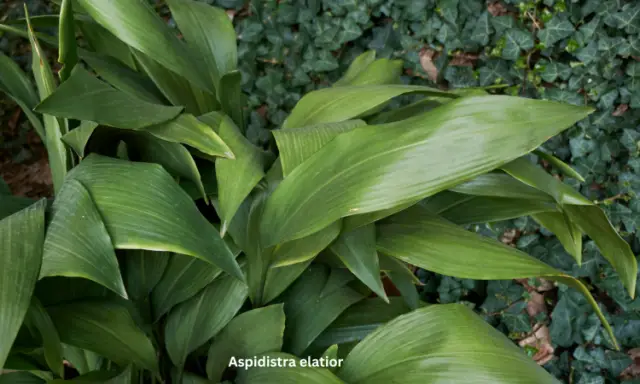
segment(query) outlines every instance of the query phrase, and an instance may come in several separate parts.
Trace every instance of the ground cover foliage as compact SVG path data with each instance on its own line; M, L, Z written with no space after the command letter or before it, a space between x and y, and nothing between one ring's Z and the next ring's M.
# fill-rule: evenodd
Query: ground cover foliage
M433 83L450 88L502 85L496 92L596 106L598 111L563 135L545 143L544 148L572 165L586 180L564 179L591 199L600 203L637 255L640 250L636 232L640 215L640 160L638 156L640 109L640 30L640 4L630 1L553 1L488 3L474 0L430 1L426 0L264 1L218 1L209 2L232 11L239 39L239 59L245 93L250 94L248 136L256 144L267 147L274 145L268 129L279 126L303 93L335 82L358 54L373 48L379 57L404 59L406 82L420 84ZM486 282L456 279L418 270L423 283L423 298L432 302L467 302L492 324L516 340L522 340L539 324L546 324L556 357L544 366L557 376L571 383L616 383L632 361L626 353L607 349L599 321L584 299L572 290L536 288L540 281L517 282L513 281ZM605 310L624 351L640 346L640 299L631 300L616 275L591 242L585 243L582 266L577 267L557 239L530 219L510 221L476 226L482 233L509 242L557 268L590 282L590 288ZM27 63L30 53L21 53L19 42L4 35L0 43L2 49ZM544 310L532 316L526 310L536 294L542 294ZM4 122L12 106L7 102L3 118Z

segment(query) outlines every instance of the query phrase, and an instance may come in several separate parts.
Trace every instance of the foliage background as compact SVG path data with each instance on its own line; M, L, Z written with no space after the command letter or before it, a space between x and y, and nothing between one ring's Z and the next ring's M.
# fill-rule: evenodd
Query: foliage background
M249 139L263 146L273 145L269 129L279 126L303 93L329 85L341 75L355 56L372 48L379 56L405 60L405 82L451 88L502 85L496 92L596 106L597 113L544 145L545 149L569 163L585 177L585 183L564 179L591 199L600 202L638 256L640 243L636 233L640 224L640 26L640 2L619 0L505 0L501 1L467 0L278 0L202 0L228 9L236 25L244 90L250 96ZM466 302L512 339L521 340L532 333L537 323L547 325L555 357L544 366L564 382L580 384L617 383L626 378L628 383L640 383L640 357L636 358L635 371L627 369L633 362L626 352L640 346L640 287L634 301L626 294L613 271L591 241L585 243L582 267L576 266L556 238L527 218L475 227L479 231L517 247L574 276L585 279L610 319L625 352L617 352L608 348L599 322L581 295L561 288L538 292L541 281L500 281L488 282L458 279L417 271L425 285L420 288L424 299L431 302ZM0 118L2 125L0 173L18 194L34 196L50 194L45 157L37 139L12 102L0 98ZM26 67L31 56L23 40L1 36L0 48ZM22 2L9 1L0 5L0 21L21 16ZM50 13L54 6L40 0L31 0L26 2L32 14ZM161 1L154 1L159 11L167 13ZM526 311L537 304L538 313L532 316ZM538 351L534 348L527 348L532 355Z

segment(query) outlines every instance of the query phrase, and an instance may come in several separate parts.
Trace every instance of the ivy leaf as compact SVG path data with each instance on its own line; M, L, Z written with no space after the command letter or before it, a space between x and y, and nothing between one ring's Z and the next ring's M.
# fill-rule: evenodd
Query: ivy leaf
M640 78L640 62L631 62L627 67L625 73L629 76L636 78Z
M450 66L445 70L444 77L449 83L449 84L455 88L463 88L474 87L478 85L478 82L474 74L472 67L466 66Z
M615 21L615 26L619 29L624 29L626 33L631 34L636 34L640 32L640 4L633 6L632 3L628 3L622 8L623 9L612 16Z
M359 25L354 21L350 19L345 19L342 25L342 29L339 34L338 39L341 44L354 40L361 36L363 32Z
M580 49L576 52L576 57L585 64L589 64L595 61L598 57L598 45L596 41L591 41L587 46Z
M452 24L456 24L458 17L458 6L459 0L440 0L439 4L441 15L445 21L447 21Z
M543 80L550 83L555 82L559 78L563 80L568 80L571 75L571 68L567 65L563 63L554 61L545 65L544 69L540 75Z
M516 60L519 58L521 50L528 50L534 47L534 41L530 33L519 29L514 28L507 31L505 35L506 40L505 42L505 46L502 52L502 57L506 59L512 60Z
M324 50L320 51L316 59L313 64L313 69L318 72L326 72L334 70L338 68L339 64L335 57L330 53L332 52Z
M575 30L573 24L565 18L559 16L555 16L547 23L545 25L544 29L538 31L537 35L543 45L548 48L553 46L557 42L561 40L570 36Z
M491 18L491 23L495 30L497 34L501 34L510 29L515 27L515 22L512 16L498 16Z
M471 40L478 43L482 45L488 45L490 37L492 32L492 28L489 22L489 12L484 12L477 20L477 21L471 35Z
M478 71L479 77L479 85L483 87L501 83L509 83L512 81L511 76L509 73L509 67L504 60L496 59L489 59L484 66L480 67Z

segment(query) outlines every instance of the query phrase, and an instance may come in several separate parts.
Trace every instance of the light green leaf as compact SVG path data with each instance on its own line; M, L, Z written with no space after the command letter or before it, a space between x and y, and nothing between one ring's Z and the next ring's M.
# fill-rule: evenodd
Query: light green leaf
M63 0L62 3L60 13L58 33L59 37L59 53L58 62L62 64L62 67L59 72L61 82L67 80L72 70L78 61L78 57L74 16L72 6L73 0Z
M288 288L307 268L313 260L312 259L305 262L299 263L277 268L272 268L268 269L263 291L263 303L268 303L274 300Z
M344 122L319 124L295 129L284 129L272 131L277 143L279 151L283 174L286 177L290 172L307 159L340 134L365 125L367 124L361 120L349 120Z
M379 260L381 267L386 275L401 294L404 301L410 309L417 309L420 305L420 296L416 288L416 285L421 283L405 263L392 257L382 254L379 255Z
M85 152L86 146L93 133L98 126L98 124L91 121L85 121L87 120L81 122L79 126L69 132L62 137L61 140L74 150L81 159L85 156Z
M231 149L235 157L234 159L216 158L215 163L218 186L219 213L222 220L222 226L221 231L223 235L239 207L255 186L264 176L264 167L260 151L245 138L230 118L216 112L198 117L202 122L214 128L219 136Z
M62 352L62 345L57 331L49 315L37 298L32 297L31 303L25 319L25 321L37 329L40 335L44 349L44 356L48 366L58 377L64 377L64 372Z
M372 223L354 230L346 232L342 232L336 241L331 245L330 250L339 257L348 269L375 293L385 301L389 302L380 278L380 270L377 251L376 253L375 227Z
M439 214L446 219L459 225L463 225L494 222L532 215L546 213L556 213L560 211L557 205L553 202L533 200L493 197L476 196L459 203L449 208L441 210Z
M167 252L156 252L141 250L127 250L123 258L124 262L124 277L129 295L130 299L135 300L144 300L154 289L162 277L169 262L171 255ZM194 260L194 258L188 258Z
M409 384L430 382L465 383L475 382L510 383L558 383L553 377L526 355L507 338L481 319L467 307L457 304L451 305L432 305L399 317L371 333L350 352L337 376L351 384L365 383L369 384L386 383L397 381ZM473 377L469 377L469 372L474 372Z
M339 86L358 86L373 85L396 84L400 82L400 77L403 70L403 62L400 60L392 60L384 58L376 60L370 63L365 67L361 68L357 73L350 74L351 69L355 64L354 72L360 64L365 62L357 62L359 58L370 53L366 51L354 61L343 78L334 83L334 87Z
M190 0L169 0L167 3L178 26L188 44L198 54L198 58L204 62L203 68L207 69L205 73L210 76L210 83L218 90L221 77L237 68L237 54L235 30L231 21L224 10L204 3Z
M565 175L574 178L583 183L585 182L585 179L575 170L573 168L556 157L544 151L544 150L539 149L534 151L534 155L535 154L546 161Z
M589 302L607 330L613 342L617 346L612 330L591 294L581 282L547 265L523 252L494 240L466 230L434 215L421 207L417 207L394 216L378 227L377 247L380 251L414 265L437 273L456 277L483 280L502 280L520 278L541 277L562 282L579 290ZM453 259L450 255L457 255Z
M138 129L170 120L174 118L181 112L182 108L153 104L111 87L93 76L80 66L76 66L73 70L69 79L62 84L55 92L35 108L37 112L68 118L91 121L104 125L121 128Z
M244 132L245 130L245 122L243 108L246 103L246 98L242 91L241 85L242 83L242 77L240 71L234 70L221 77L219 85L217 89L220 102L224 113L231 117L235 124Z
M476 177L470 180L449 189L451 191L459 193L480 196L499 197L536 200L545 201L554 201L549 195L525 184L506 174L498 173L488 173Z
M114 246L119 249L141 249L176 252L195 257L216 265L233 276L243 280L242 273L232 254L216 230L198 211L192 200L160 165L145 163L135 163L91 154L69 173L69 178L79 180L89 191L112 239Z
M634 255L628 243L622 239L602 210L569 186L558 180L524 158L520 158L504 166L503 169L522 182L539 189L551 195L561 205L571 221L583 232L593 239L605 258L609 261L619 275L623 284L627 289L631 297L635 297L635 292L637 269L637 263Z
M158 370L155 350L151 342L137 326L126 308L114 301L96 300L94 301L80 301L48 307L47 309L64 343L93 351L119 364L127 365L131 363L154 372Z
M159 91L150 79L121 63L116 59L108 56L86 51L83 55L83 60L104 80L119 90L128 93L137 98L155 104L164 104L164 97Z
M4 366L7 357L29 307L32 295L40 268L45 227L45 199L5 218L0 221L0 308L3 308L0 312L0 367Z
M264 356L272 361L276 362L280 359L291 363L280 366L260 368L261 367L254 367L247 369L239 369L237 383L240 384L273 384L294 383L317 384L346 384L326 368L302 367L298 357L284 353L271 353L259 356L255 356L259 359Z
M48 156L54 187L54 191L58 192L61 187L66 174L69 162L67 149L61 140L62 135L67 132L66 122L61 119L57 119L49 114L44 113L43 116L45 136L45 145L47 149ZM40 45L30 24L28 11L25 4L25 15L27 22L32 52L32 68L41 101L51 95L55 91L56 87L55 80L46 56Z
M126 292L110 236L88 191L81 183L73 179L65 182L53 204L53 215L45 239L40 279L50 276L60 276L86 278L102 285L127 299Z
M341 222L340 220L333 223L327 227L309 236L281 244L274 251L272 258L272 268L277 268L310 261L333 242L339 236L341 229Z
M213 128L199 120L195 116L188 114L181 114L175 119L156 125L147 127L143 130L161 139L172 142L186 144L210 156L219 156L234 159L234 154L229 147L216 133Z
M232 357L239 358L248 358L269 352L279 352L282 346L285 323L285 316L282 303L263 308L255 309L241 314L233 319L215 338L209 350L206 367L208 379L219 382L223 373Z
M183 367L188 354L205 343L219 332L235 315L244 303L247 297L247 288L244 283L229 276L225 276L214 281L194 297L176 306L167 316L165 330L165 340L167 351L172 362L178 367Z
M142 0L113 0L106 2L97 2L90 0L77 0L84 10L99 24L125 43L151 57L166 68L184 77L197 86L205 90L213 91L206 78L204 69L197 65L198 61L194 59L195 55L177 37L160 17L156 14L151 6Z
M360 294L345 286L322 295L323 290L328 280L328 271L321 265L311 265L289 289L283 298L287 322L285 336L287 349L298 355L302 354L313 341L347 308L363 298Z
M398 85L366 85L364 86L355 86L328 88L310 92L300 100L282 126L282 129L302 127L322 123L339 122L355 118L383 104L393 98L405 94L419 93L431 96L439 96L455 98L454 94L422 86Z
M365 52L361 54L352 61L344 75L339 80L334 83L334 86L343 86L350 85L353 80L361 73L372 63L375 61L376 55L376 51L371 50Z
M504 96L474 96L461 98L419 116L387 125L361 127L340 135L327 144L312 157L296 168L281 182L267 201L261 227L263 247L309 235L342 217L387 209L431 195L500 166L534 149L548 138L570 126L590 113L590 109L551 102ZM478 145L478 137L482 137L482 145Z
M531 217L542 226L554 233L565 249L580 265L582 261L582 233L576 224L573 223L565 213L557 212L539 212L541 213L532 214Z
M349 231L383 219L396 213L406 209L414 205L422 199L414 201L410 201L388 209L357 215L350 216L346 217L343 221L343 231Z

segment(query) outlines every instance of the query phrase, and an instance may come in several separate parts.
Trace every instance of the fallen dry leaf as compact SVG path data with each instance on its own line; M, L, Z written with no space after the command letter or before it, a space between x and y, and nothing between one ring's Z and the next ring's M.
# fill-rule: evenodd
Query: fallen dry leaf
M487 7L489 13L493 16L501 16L505 15L509 12L501 1L497 1L495 2L489 3Z
M554 356L554 349L551 343L550 332L547 326L542 324L535 324L533 334L522 340L518 343L521 347L529 346L537 349L537 351L533 358L539 365L543 365L550 361Z
M527 302L527 312L529 316L534 317L541 313L546 313L547 309L543 295L534 291L529 293L530 298Z
M460 52L454 55L449 64L452 66L467 66L474 67L476 63L479 58L479 54Z
M629 109L629 105L627 104L620 104L614 111L612 114L612 116L616 116L617 117L621 116Z
M640 348L635 348L628 351L629 356L633 359L633 363L623 371L620 377L623 380L629 380L640 377Z
M422 67L431 81L436 82L438 77L438 70L433 62L434 56L435 58L436 51L429 49L422 49L419 55L421 67Z

